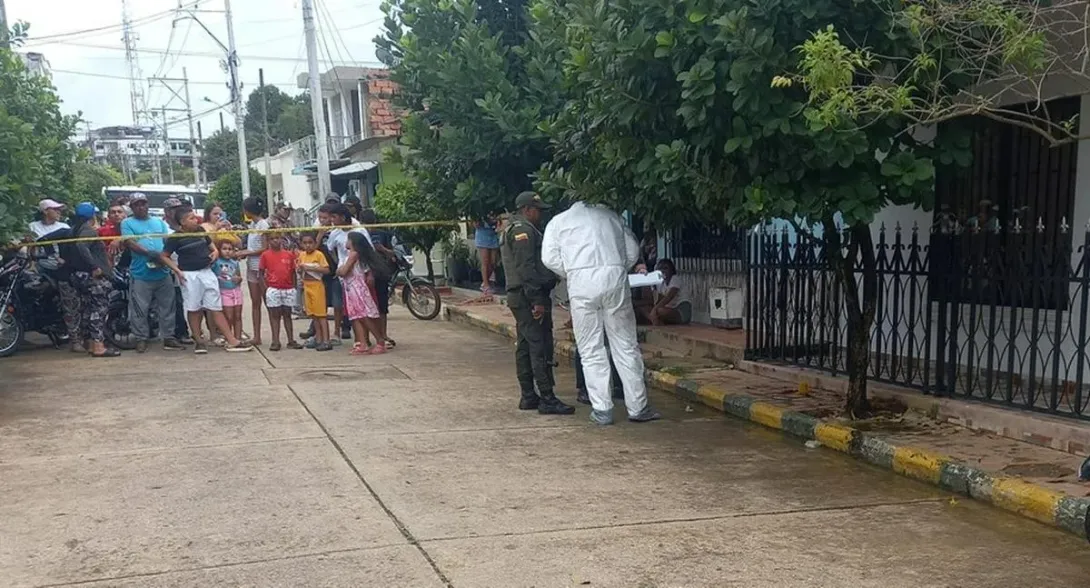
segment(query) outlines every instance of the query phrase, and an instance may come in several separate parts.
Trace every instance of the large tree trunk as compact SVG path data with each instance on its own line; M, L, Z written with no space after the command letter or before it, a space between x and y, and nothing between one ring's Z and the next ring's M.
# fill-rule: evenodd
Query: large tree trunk
M846 365L849 377L849 385L844 408L846 414L853 419L865 417L869 411L867 392L871 331L876 312L878 281L874 246L869 226L856 224L846 231L847 243L842 242L842 237L831 220L826 220L825 225L830 260L844 295L844 303L847 316L847 356ZM857 280L855 270L858 259L862 275Z

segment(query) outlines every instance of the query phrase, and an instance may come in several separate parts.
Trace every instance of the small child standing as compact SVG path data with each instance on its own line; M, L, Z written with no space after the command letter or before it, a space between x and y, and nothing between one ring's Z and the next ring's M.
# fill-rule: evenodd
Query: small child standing
M297 266L302 278L303 306L305 314L314 322L314 347L316 351L330 351L332 347L327 319L326 293L323 278L330 273L329 264L324 253L318 250L317 236L313 233L304 233L301 237L302 250L298 253Z
M229 327L237 340L242 338L242 315L243 297L241 288L242 280L239 262L233 258L236 248L235 242L228 240L221 240L218 244L219 256L212 266L212 270L218 278L224 315Z
M386 352L385 339L378 320L380 316L373 288L373 277L367 267L365 259L374 254L373 246L364 234L350 231L347 235L348 241L348 257L338 268L337 275L341 277L344 289L345 312L351 321L355 342L351 354L356 355L378 355ZM370 348L366 347L370 333L375 333L377 344Z
M287 347L291 349L302 349L302 345L294 340L292 317L292 312L296 297L295 283L296 275L296 257L294 253L283 248L282 237L271 233L267 238L268 247L260 256L258 268L263 274L266 287L265 300L269 313L273 340L269 347L270 352L281 350L280 333L282 323L287 336Z

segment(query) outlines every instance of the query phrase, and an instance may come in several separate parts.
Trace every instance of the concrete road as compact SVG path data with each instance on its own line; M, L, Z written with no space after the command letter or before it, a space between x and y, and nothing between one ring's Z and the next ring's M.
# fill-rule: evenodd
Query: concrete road
M160 351L101 361L54 350L27 351L0 363L0 586L253 587L329 586L390 588L715 587L1074 587L1090 585L1090 553L1084 543L1049 528L878 470L827 450L808 450L792 439L658 395L652 399L669 417L658 423L593 428L583 406L575 417L545 417L519 411L509 342L440 321L421 323L398 309L390 324L399 348L385 357L351 357L347 351L193 355ZM573 401L571 371L559 371L562 395Z

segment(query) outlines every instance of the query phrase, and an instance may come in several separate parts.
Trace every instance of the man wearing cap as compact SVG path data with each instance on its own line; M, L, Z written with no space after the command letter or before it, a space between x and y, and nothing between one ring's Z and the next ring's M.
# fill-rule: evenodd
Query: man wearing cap
M568 210L556 216L545 231L542 248L542 261L545 266L566 280L577 347L585 373L588 392L592 406L591 421L600 425L613 424L613 404L609 388L610 370L607 353L613 358L623 386L629 421L646 422L662 417L648 405L642 356L638 345L635 317L628 280L629 271L639 260L639 244L617 214L604 207L577 202ZM604 345L604 336L608 337L609 351Z
M557 282L556 277L541 262L542 235L540 229L542 211L551 207L534 192L523 192L516 197L515 205L518 210L511 218L503 233L501 252L504 266L507 270L507 302L516 321L517 338L516 359L517 376L521 390L520 411L537 409L540 414L573 414L576 410L555 397L552 359L553 343L552 306L550 294Z
M149 237L145 235L160 235L170 233L170 228L163 219L150 216L147 196L141 193L131 195L130 204L133 214L121 222L121 236L138 237L124 241L131 252L129 316L130 327L137 340L137 352L144 353L147 348L147 341L150 337L148 319L153 303L157 310L160 336L164 338L164 349L177 350L186 348L175 338L175 290L169 269L157 260L165 245L161 237Z

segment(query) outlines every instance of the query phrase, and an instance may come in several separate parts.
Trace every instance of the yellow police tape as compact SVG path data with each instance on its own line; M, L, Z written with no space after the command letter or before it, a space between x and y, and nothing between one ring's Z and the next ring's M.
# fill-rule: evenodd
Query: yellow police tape
M312 227L297 227L261 229L229 229L195 233L144 234L138 235L83 237L77 237L44 241L36 241L25 244L31 246L47 246L71 243L124 240L135 240L149 238L160 238L167 239L204 236L215 239L220 236L229 235L300 233L326 231L334 229L343 229L348 230L362 228L370 229L375 228L400 228L430 226L455 226L465 221L421 221L417 222L381 223L362 225L336 225Z

